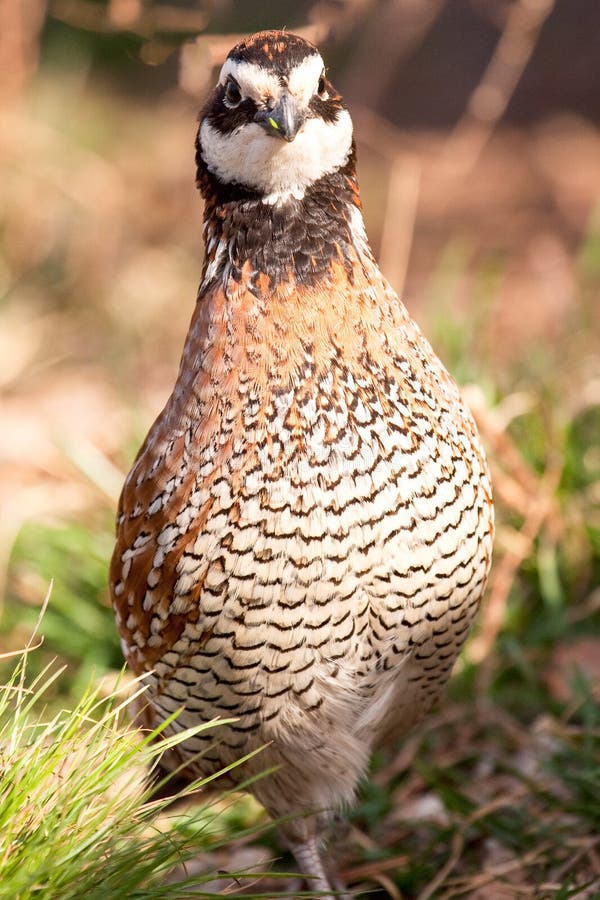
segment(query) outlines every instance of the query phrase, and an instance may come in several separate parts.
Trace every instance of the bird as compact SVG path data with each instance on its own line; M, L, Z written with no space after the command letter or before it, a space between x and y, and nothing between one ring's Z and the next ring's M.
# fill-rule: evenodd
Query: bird
M173 391L151 428L126 479L119 502L116 543L110 569L110 590L126 662L145 684L143 720L154 728L169 719L166 735L214 721L165 753L167 767L184 766L189 777L211 776L246 756L245 764L229 769L226 784L253 779L247 788L279 824L281 843L293 854L310 889L325 897L346 896L323 841L333 820L353 803L373 751L402 739L427 713L441 694L478 609L490 568L494 525L490 476L477 428L457 386L381 272L367 239L361 210L352 119L343 98L330 81L319 49L302 37L286 31L263 31L242 39L231 49L200 115L195 148L198 187L203 198L205 255L199 290Z

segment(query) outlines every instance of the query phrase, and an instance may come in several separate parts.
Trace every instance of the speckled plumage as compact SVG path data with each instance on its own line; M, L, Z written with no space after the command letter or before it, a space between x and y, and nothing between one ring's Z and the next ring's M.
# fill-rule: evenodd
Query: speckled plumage
M267 203L257 190L236 182L224 184L206 166L200 139L197 148L198 182L204 196L207 251L202 284L172 396L151 429L123 488L110 584L125 654L133 671L147 674L147 718L156 723L183 706L173 729L220 717L237 720L189 740L179 751L195 774L211 773L264 744L269 746L231 776L239 779L274 765L278 770L251 788L273 817L320 812L291 820L283 834L303 863L314 849L313 838L329 814L351 800L374 747L405 734L429 709L443 688L477 610L490 565L493 528L490 480L476 429L456 386L380 272L364 237L352 147L344 164L307 188L301 198ZM270 62L262 46L284 45L293 35L260 35L237 52ZM328 115L342 102L329 84ZM203 115L220 102L217 88ZM294 43L293 63L303 55Z

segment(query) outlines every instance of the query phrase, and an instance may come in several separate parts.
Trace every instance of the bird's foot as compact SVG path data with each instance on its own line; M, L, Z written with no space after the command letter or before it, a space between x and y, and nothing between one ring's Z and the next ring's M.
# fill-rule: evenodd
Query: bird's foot
M330 879L325 869L316 837L312 837L301 843L294 843L288 845L296 860L300 870L306 880L309 890L315 890L315 898L322 900L353 900L352 896L342 884L338 878Z

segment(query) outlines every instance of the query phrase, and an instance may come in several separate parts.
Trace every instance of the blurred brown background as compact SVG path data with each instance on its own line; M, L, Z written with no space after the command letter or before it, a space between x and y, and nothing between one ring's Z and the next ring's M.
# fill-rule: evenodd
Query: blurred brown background
M598 897L597 799L599 764L581 790L539 774L560 745L578 773L586 771L571 680L576 668L597 704L600 685L600 4L594 0L344 0L302 3L147 0L0 0L0 655L25 643L52 579L54 586L44 621L41 662L56 656L69 664L60 691L76 693L94 670L96 677L120 668L121 658L105 586L115 507L124 475L146 430L172 387L202 268L201 202L194 185L193 146L198 108L228 50L240 35L265 27L288 27L318 43L354 117L366 225L381 266L463 388L479 422L493 471L498 523L494 568L484 610L454 682L455 705L441 715L423 752L418 738L373 783L385 796L367 840L368 804L354 819L365 852L374 846L393 855L407 840L412 850L390 881L390 866L348 858L356 878L374 879L388 897L477 896L475 881L489 897L540 896L539 885L587 884L593 892L561 895ZM524 804L521 774L531 780L530 813L510 837L484 817L460 819L440 785L455 772L475 804ZM438 894L442 864L467 888ZM448 859L448 808L462 837ZM413 817L409 830L394 810ZM541 796L563 798L544 807Z

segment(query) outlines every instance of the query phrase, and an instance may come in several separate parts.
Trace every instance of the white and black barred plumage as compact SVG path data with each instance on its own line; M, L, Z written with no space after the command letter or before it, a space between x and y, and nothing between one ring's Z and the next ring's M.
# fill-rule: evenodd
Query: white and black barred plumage
M455 384L381 274L368 245L361 216L350 117L325 75L319 51L301 38L284 32L263 32L233 48L202 114L196 149L198 184L205 200L206 257L202 283L173 393L148 435L123 488L110 584L125 654L135 673L148 673L147 720L156 723L183 706L173 729L220 717L236 720L191 740L179 750L193 774L213 773L251 750L269 746L230 777L239 779L275 765L277 772L254 783L252 790L274 817L293 816L281 831L316 890L331 891L317 844L328 817L351 800L374 747L401 736L427 712L443 688L478 607L490 566L493 530L490 478L475 426Z

